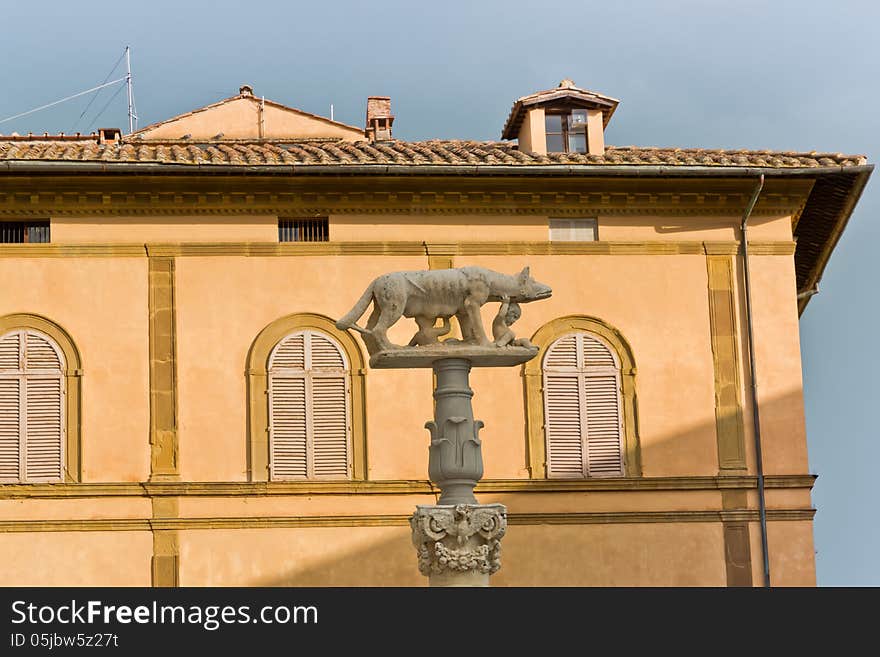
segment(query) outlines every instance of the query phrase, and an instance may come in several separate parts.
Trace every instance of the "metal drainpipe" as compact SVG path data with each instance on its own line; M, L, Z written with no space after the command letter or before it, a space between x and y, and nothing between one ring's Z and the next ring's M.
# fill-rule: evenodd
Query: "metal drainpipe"
M759 407L757 389L756 364L755 360L750 277L748 247L748 220L764 185L764 175L760 174L758 183L744 212L741 227L741 234L743 249L744 282L746 301L746 310L748 337L748 347L752 388L752 398L756 463L763 563L764 588L769 588L771 584L769 554L767 534L767 518L765 496L765 486L762 457Z

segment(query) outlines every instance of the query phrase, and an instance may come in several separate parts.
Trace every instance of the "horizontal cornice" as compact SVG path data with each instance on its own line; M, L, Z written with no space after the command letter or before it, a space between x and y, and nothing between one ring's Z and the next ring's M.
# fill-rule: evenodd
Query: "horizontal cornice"
M13 216L106 215L169 215L287 214L298 215L363 214L543 215L582 216L609 215L693 216L706 215L739 216L749 199L750 181L731 179L575 179L518 178L514 179L432 178L363 178L257 179L223 176L204 179L189 177L0 177L0 213ZM753 215L796 215L805 203L813 184L812 179L769 180Z
M437 490L424 480L402 480L398 481L353 481L337 482L323 481L279 482L143 482L48 484L0 484L0 499L124 497L226 497L322 495L414 495L437 494ZM479 493L556 493L618 491L675 491L700 490L757 489L757 477L751 476L696 477L658 477L573 480L533 479L505 479L481 481L475 490ZM769 475L765 477L766 488L789 488L812 489L816 475Z
M23 532L125 531L265 529L288 528L408 526L410 516L401 514L381 515L327 516L218 517L168 518L155 519L139 518L65 520L14 520L0 521L0 533ZM671 511L637 512L561 513L508 513L508 520L511 525L557 525L679 523L755 522L759 520L759 512L755 510L734 510L730 511ZM767 511L768 521L812 521L816 509L772 509Z
M16 258L37 257L173 257L234 256L279 257L346 255L381 255L396 256L419 255L730 255L738 253L739 241L607 241L585 242L513 241L463 242L438 243L417 242L353 241L349 242L297 243L249 242L149 244L0 244L0 257ZM790 241L749 241L749 255L778 255L791 256L795 250L795 243Z

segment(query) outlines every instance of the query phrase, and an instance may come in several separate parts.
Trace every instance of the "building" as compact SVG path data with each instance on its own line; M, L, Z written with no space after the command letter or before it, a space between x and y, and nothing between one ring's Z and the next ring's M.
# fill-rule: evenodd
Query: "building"
M0 583L14 585L422 585L406 519L417 504L432 504L436 493L426 480L431 374L426 370L370 370L360 336L333 327L375 276L390 271L477 265L513 274L530 265L533 277L552 286L553 298L526 308L515 330L542 348L539 356L521 368L474 371L472 378L486 466L479 501L506 503L511 519L497 585L763 585L765 535L773 585L814 585L811 488L804 423L798 321L873 168L864 157L834 154L613 147L603 137L619 101L564 83L515 101L499 142L394 140L390 98L369 98L364 130L261 99L246 85L234 97L128 134L0 136ZM754 356L763 474L758 476L750 352ZM415 328L400 322L390 335L404 345ZM748 276L744 268L743 219L747 216Z

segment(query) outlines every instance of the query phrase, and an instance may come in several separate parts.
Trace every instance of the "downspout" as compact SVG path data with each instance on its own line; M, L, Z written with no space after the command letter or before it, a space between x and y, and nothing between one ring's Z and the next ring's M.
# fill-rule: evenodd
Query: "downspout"
M770 587L770 568L767 532L767 517L765 495L765 485L762 456L759 407L757 389L756 363L755 359L751 293L748 247L748 221L764 185L764 176L762 173L743 215L741 226L741 236L743 248L743 262L749 359L750 363L750 375L752 387L752 400L756 464L763 563L763 576L765 589Z

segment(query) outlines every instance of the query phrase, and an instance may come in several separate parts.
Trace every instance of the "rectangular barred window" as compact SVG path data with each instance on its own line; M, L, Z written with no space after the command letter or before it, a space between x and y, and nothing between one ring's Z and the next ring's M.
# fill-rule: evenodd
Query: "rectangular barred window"
M597 220L594 218L581 218L565 219L551 218L549 221L549 237L550 241L595 241L598 239L597 228Z
M311 217L309 218L279 218L278 222L279 238L279 242L324 242L329 241L329 221L328 217Z
M14 222L0 221L0 243L50 243L50 222L45 220L43 221L34 221Z

